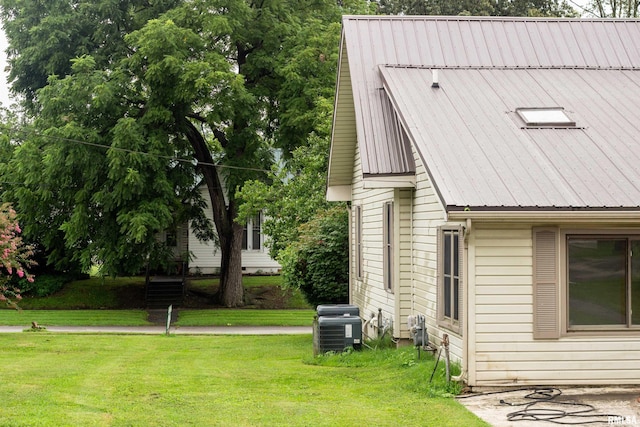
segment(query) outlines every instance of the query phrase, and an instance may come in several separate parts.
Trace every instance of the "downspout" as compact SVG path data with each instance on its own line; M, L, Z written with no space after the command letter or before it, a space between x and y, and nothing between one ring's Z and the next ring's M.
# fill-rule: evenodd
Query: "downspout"
M412 190L412 193L410 201L410 228L411 232L410 237L410 266L411 270L410 274L411 286L411 313L415 313L415 294L414 265L414 218L413 214L415 191Z
M463 353L464 355L462 367L461 378L468 377L471 353L469 342L472 331L470 327L471 321L469 314L470 291L471 287L470 285L471 279L469 261L469 238L473 230L473 224L471 219L467 217L463 235L464 249L463 266L465 277L464 275L467 290L464 294L463 303L464 322L463 329Z

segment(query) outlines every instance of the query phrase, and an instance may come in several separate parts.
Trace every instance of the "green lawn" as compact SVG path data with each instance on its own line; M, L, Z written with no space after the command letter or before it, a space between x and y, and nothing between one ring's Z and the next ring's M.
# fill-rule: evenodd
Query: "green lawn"
M145 277L122 277L120 278L93 278L74 281L66 284L62 290L46 297L34 297L26 296L19 304L21 308L30 309L64 310L73 309L110 309L139 308L143 306Z
M15 326L23 326L28 327L34 321L43 326L146 326L153 325L145 319L147 319L147 312L144 310L0 310L0 325Z
M434 362L424 358L417 362L413 349L389 350L376 357L367 357L360 354L312 358L312 336L171 336L133 336L52 334L46 333L0 334L0 359L6 379L0 383L3 410L0 424L15 426L280 426L361 426L366 425L389 426L486 426L452 398L432 397L434 390L427 384ZM437 379L442 377L441 369L436 375Z
M269 310L247 309L216 309L214 310L180 310L177 326L290 326L311 326L316 311L310 309L300 310Z
M29 327L34 321L43 326L148 326L152 324L147 321L147 311L141 310L0 310L0 325ZM178 321L173 324L177 326L243 326L247 325L258 326L311 326L315 312L309 309L303 310L274 310L230 309L184 310L180 309Z

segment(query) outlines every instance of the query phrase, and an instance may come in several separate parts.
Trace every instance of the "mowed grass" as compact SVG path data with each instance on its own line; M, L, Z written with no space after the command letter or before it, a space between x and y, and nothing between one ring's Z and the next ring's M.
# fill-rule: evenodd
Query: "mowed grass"
M316 311L310 309L273 310L243 309L217 309L215 310L181 310L179 316L176 326L311 326Z
M74 281L66 284L62 290L46 297L32 297L26 296L19 304L22 309L37 309L60 310L84 309L93 310L133 308L142 308L145 289L145 277L120 277L118 278L93 278ZM140 307L130 307L137 302Z
M0 334L0 359L6 378L0 384L3 411L0 424L15 426L271 426L359 426L366 425L389 426L486 426L452 398L430 398L426 388L434 360L415 361L413 349L387 350L391 356L331 366L312 358L312 336L134 336L50 334L46 333Z
M146 326L153 325L147 319L147 312L144 310L0 310L0 325L13 326L21 326L30 327L33 321L42 326Z
M147 312L143 310L0 310L0 325L13 326L30 326L33 321L42 326L148 326L153 324L147 320ZM264 310L242 309L208 309L206 310L179 310L178 321L173 324L177 326L311 326L316 311L310 310Z

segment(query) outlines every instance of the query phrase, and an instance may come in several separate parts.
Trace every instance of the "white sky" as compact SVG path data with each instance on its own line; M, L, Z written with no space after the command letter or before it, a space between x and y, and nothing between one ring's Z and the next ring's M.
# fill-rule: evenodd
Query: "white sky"
M9 96L8 84L6 80L8 75L4 71L7 64L5 52L7 48L7 43L4 31L0 30L0 101L4 107L9 107L11 103Z

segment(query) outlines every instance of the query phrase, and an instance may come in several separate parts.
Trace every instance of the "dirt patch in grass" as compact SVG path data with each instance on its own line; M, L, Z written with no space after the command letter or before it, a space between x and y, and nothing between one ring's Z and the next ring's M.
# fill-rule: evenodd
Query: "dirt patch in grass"
M245 308L260 309L277 309L300 308L308 308L303 301L302 304L292 290L285 290L278 286L270 285L246 287L244 290L244 300ZM187 284L187 290L182 308L201 309L220 307L215 303L215 293L218 287L214 287L204 290L201 288L190 288Z
M128 285L117 288L116 295L116 299L120 310L121 309L137 309L145 307L145 288L138 285Z

